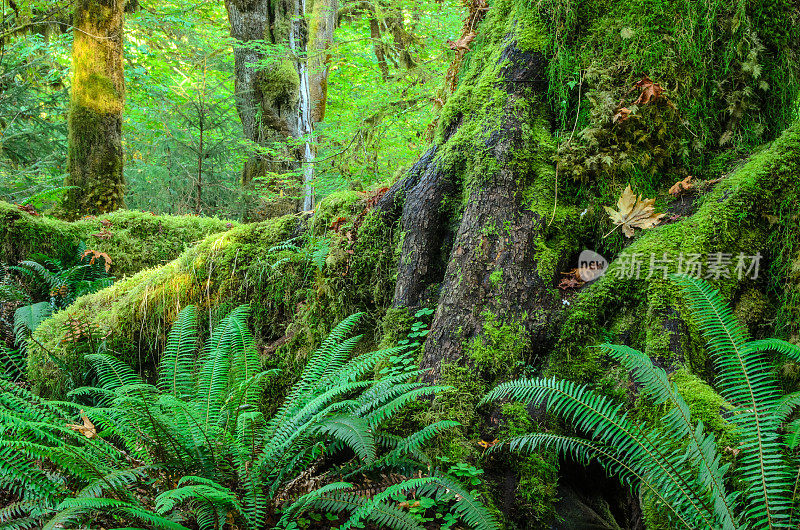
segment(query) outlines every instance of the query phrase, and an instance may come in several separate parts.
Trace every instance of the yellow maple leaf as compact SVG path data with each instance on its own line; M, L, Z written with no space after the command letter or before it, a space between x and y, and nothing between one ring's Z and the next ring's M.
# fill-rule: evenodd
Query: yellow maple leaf
M604 206L612 221L616 225L614 229L603 237L607 237L618 227L622 227L622 230L626 237L632 237L634 234L634 228L647 229L657 225L665 214L663 213L656 213L654 207L655 199L646 199L636 195L628 184L617 203L618 211L615 210L608 206Z

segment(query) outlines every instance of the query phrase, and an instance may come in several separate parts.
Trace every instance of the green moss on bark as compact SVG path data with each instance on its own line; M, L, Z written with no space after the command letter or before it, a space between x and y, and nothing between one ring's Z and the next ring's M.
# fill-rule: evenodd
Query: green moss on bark
M701 254L704 263L707 256L718 252L751 255L761 252L766 258L777 249L767 247L768 236L773 229L765 216L771 216L779 201L775 199L798 186L796 175L800 169L800 123L796 123L772 144L751 157L745 164L722 180L710 193L703 197L697 213L678 222L644 231L611 263L605 276L579 294L571 306L556 349L549 361L549 373L579 380L599 380L603 378L602 361L595 349L586 347L603 339L614 341L624 337L604 337L601 330L628 313L639 319L658 312L666 300L677 300L675 289L670 283L659 279L660 273L654 278L647 278L650 255L661 257L664 252L675 258L671 271L675 272L678 255ZM733 273L729 278L711 279L729 300L736 300L743 290L759 286L758 282L746 277L740 279ZM699 370L707 365L701 344L695 342L686 350L687 361ZM639 279L621 277L622 266L630 265L633 255L642 260L642 275ZM633 340L630 344L643 350L647 348L646 340L655 336L652 329L647 336L638 335L643 342ZM699 341L699 334L689 324L690 336Z
M85 214L98 214L110 212L122 207L124 199L123 155L121 135L121 124L124 94L124 81L122 55L123 12L124 0L81 0L76 3L74 18L75 32L73 47L73 73L69 120L69 148L68 159L69 171L65 185L75 187L67 192L64 203L65 213L73 219Z
M80 298L72 305L41 324L34 334L35 344L29 348L29 380L41 394L60 396L68 389L72 380L84 370L85 341L69 339L69 320L77 320L97 329L97 334L106 338L106 344L121 360L144 371L153 366L166 338L166 334L180 309L191 303L199 307L212 322L216 316L241 303L250 302L253 308L255 324L260 327L269 324L264 320L277 317L269 309L282 309L282 298L276 299L274 289L280 288L280 282L269 283L264 287L248 279L262 277L272 260L266 256L269 248L288 238L298 225L298 218L290 216L257 224L236 226L229 231L212 235L185 251L176 259L163 266L145 270L117 282L109 288Z

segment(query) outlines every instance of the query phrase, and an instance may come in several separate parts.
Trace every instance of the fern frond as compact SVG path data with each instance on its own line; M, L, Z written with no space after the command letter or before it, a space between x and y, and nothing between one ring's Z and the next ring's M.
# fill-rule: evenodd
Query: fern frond
M99 497L109 490L122 494L123 490L139 481L147 478L148 474L152 469L148 466L142 466L131 469L120 469L114 470L100 478L94 480L75 494L74 498L93 497Z
M196 354L198 337L197 330L197 311L195 306L189 305L180 311L177 318L170 331L158 370L158 388L163 392L167 392L177 397L185 397L194 393L194 362Z
M294 503L284 510L281 518L276 526L279 527L284 527L290 522L289 518L301 512L306 508L325 496L327 494L334 492L353 488L352 484L345 482L337 482L325 485L298 498Z
M380 406L368 413L365 417L369 422L372 427L377 427L396 414L406 405L422 396L433 395L446 391L452 388L448 386L420 386L413 384L411 385L419 387L406 391L396 398L391 401ZM380 402L383 396L378 396L375 401ZM371 408L369 404L363 408Z
M752 347L748 348L748 336L716 289L702 279L681 275L672 275L672 279L681 286L689 306L705 337L719 373L718 380L722 390L722 395L737 407L731 421L739 427L743 441L740 449L739 470L749 486L746 490L748 505L744 512L755 525L772 528L785 526L792 501L788 496L793 476L781 456L777 433L780 423L776 410L781 394L766 359Z
M226 396L226 391L229 381L228 377L230 364L229 348L219 347L211 352L210 357L206 359L200 373L197 394L195 401L200 407L203 419L204 430L209 430L210 426L218 422L220 412Z
M13 381L17 381L24 376L27 366L27 358L20 349L14 350L9 349L4 342L0 341L0 366L2 370L0 373L0 377Z
M746 352L756 352L771 351L779 353L794 361L800 362L800 346L791 343L780 339L772 338L767 338L769 339L754 340L747 343L744 348Z
M53 312L53 307L47 302L41 302L17 308L14 314L14 331L16 343L18 345L26 343L29 337L43 321L51 316Z
M92 512L109 513L115 513L142 521L155 528L174 530L189 530L184 526L135 504L115 499L99 498L67 498L56 508L69 515L67 521L74 521ZM65 521L59 518L60 513L44 526L44 530L62 527Z
M97 374L100 385L103 389L113 390L126 385L130 385L143 384L142 378L137 374L127 365L111 355L107 354L89 354L84 357L92 366Z
M345 415L326 419L319 427L319 432L331 436L345 444L353 450L360 459L366 463L374 461L376 454L376 449L374 436L369 424L361 418Z
M459 516L461 520L468 524L476 530L495 530L500 528L499 522L479 500L474 495L455 480L447 476L437 476L433 478L433 483L443 489L447 495L453 495L457 499L451 511Z
M417 451L427 442L449 429L461 426L459 422L448 420L441 420L426 426L422 429L403 439L397 446L394 452L398 455L413 453Z
M222 347L230 347L231 374L230 379L233 383L247 380L261 371L261 361L255 346L254 341L247 324L250 310L249 305L243 305L231 312L231 319L228 334L222 338Z
M717 519L724 530L732 530L737 527L734 504L734 496L726 493L724 476L728 466L719 465L721 458L717 451L716 442L712 433L704 433L702 423L693 422L689 408L673 383L670 382L665 371L655 366L647 355L628 346L620 345L602 344L601 349L623 365L643 387L644 393L652 398L656 404L668 403L671 407L668 413L660 419L663 427L672 437L688 439L687 451L690 457L699 471L699 479L704 488L708 488L711 493Z
M668 499L663 496L657 483L651 480L649 475L629 465L625 457L620 455L613 447L576 437L572 437L549 433L537 433L513 438L506 442L511 450L517 452L532 452L539 448L552 449L563 455L569 455L575 460L587 466L592 461L598 461L609 475L618 478L621 483L630 486L640 484L655 495L660 505L666 508L681 526L690 529L695 529L699 526ZM503 447L499 444L490 448L492 452L499 450Z
M668 437L653 431L645 431L628 420L626 414L622 412L624 404L616 404L608 398L569 381L560 381L554 379L546 379L513 381L501 384L489 393L481 402L495 401L504 398L510 398L545 407L549 411L567 419L578 428L590 433L607 446L614 447L617 452L641 473L653 474L662 494L699 524L712 527L714 518L713 508L707 505L704 493L696 489L692 479L692 470L684 465L680 465L672 452L659 449L659 447L670 447L672 440ZM661 443L654 441L655 436Z
M365 519L366 519L387 500L394 495L419 488L434 481L434 477L421 477L423 478L408 479L400 483L391 485L381 492L371 498L362 506L353 512L348 520L340 526L340 530L348 530L354 526L358 525Z
M202 477L186 476L181 478L176 489L167 491L159 495L155 501L156 510L163 515L168 513L181 504L192 501L208 505L217 509L228 511L234 510L242 512L242 507L234 493L229 489L215 482Z

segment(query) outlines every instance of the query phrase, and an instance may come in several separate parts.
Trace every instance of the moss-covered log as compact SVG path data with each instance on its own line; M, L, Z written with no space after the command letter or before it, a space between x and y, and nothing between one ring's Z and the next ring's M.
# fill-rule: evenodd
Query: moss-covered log
M210 234L226 231L239 223L207 217L154 215L148 212L120 210L107 214L72 222L68 222L45 216L34 216L14 205L0 201L0 263L14 264L37 253L68 263L75 261L75 254L80 242L84 242L88 248L107 253L113 261L111 273L118 278L132 275L141 270L158 266L174 259L188 247L192 246Z
M66 195L64 205L67 214L73 217L110 212L122 206L124 197L123 157L121 132L124 97L123 48L123 13L126 0L78 0L75 5L74 15L73 72L69 118L69 145L67 186L74 186Z
M374 311L378 317L390 302L395 259L391 246L392 230L383 223L380 216L365 210L365 195L355 192L343 192L327 198L318 208L313 218L299 214L256 223L236 226L224 232L210 235L169 263L118 281L110 288L81 298L73 305L43 323L34 334L35 341L30 347L29 379L41 394L61 396L79 383L74 377L83 370L83 353L101 338L118 356L148 375L161 350L167 332L179 310L188 304L194 304L211 323L237 305L248 302L252 309L254 327L270 363L280 366L297 364L335 323L354 312L362 310ZM328 230L331 221L340 217L352 219L338 233ZM293 246L272 247L305 233L305 243L297 240ZM345 236L359 218L357 236ZM287 359L275 353L278 347L293 354Z

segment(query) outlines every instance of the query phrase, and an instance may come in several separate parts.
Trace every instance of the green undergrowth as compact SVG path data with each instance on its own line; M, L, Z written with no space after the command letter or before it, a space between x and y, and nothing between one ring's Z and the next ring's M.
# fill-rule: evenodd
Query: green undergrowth
M699 167L710 165L718 153L731 149L746 152L759 143L775 138L794 119L794 103L800 89L797 54L800 43L800 9L790 0L767 2L696 0L676 3L666 0L589 1L585 0L532 0L528 3L551 25L546 46L552 60L548 68L550 105L558 118L560 140L572 137L572 148L589 148L589 155L601 129L618 140L602 143L598 159L609 157L595 170L606 177L627 166L629 174L637 161L641 169L662 173L688 167L697 176ZM644 74L663 87L670 105L632 105L639 92L625 94ZM623 123L611 119L623 97L633 116ZM583 159L576 173L586 172L590 160ZM613 145L631 143L619 152ZM652 151L670 144L661 155Z
M0 201L0 263L15 263L26 258L33 253L42 253L50 257L66 262L74 257L75 250L81 241L85 242L88 248L107 253L112 259L112 274L118 277L130 276L141 270L163 264L174 259L187 248L211 234L226 231L239 223L209 217L157 215L146 212L123 210L73 222L64 221L43 215L35 216L20 210L17 206Z

